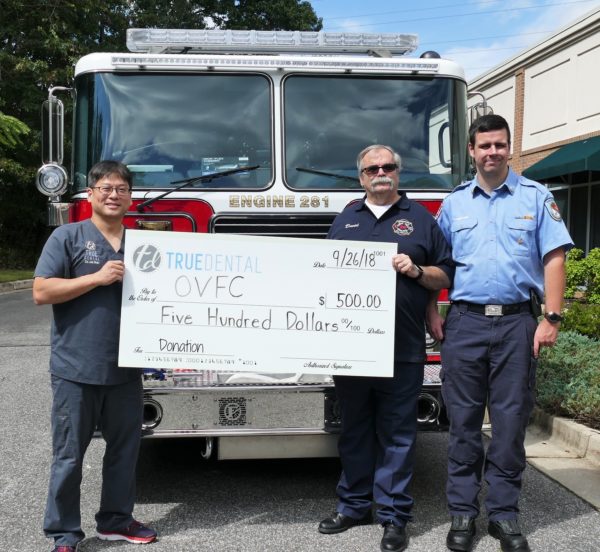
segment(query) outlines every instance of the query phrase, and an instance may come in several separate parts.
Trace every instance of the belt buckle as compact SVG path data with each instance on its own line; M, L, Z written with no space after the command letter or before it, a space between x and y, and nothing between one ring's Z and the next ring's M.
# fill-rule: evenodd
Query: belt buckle
M502 316L503 314L502 309L502 305L485 305L485 316Z

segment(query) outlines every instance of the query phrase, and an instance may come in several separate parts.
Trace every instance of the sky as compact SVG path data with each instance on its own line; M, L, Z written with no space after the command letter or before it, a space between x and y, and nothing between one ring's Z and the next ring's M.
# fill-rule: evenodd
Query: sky
M418 56L428 50L435 50L444 58L454 60L463 66L469 81L545 39L590 11L600 9L600 0L462 0L343 0L309 0L318 16L323 19L323 31L340 32L380 32L417 34L419 38L419 47L412 55Z

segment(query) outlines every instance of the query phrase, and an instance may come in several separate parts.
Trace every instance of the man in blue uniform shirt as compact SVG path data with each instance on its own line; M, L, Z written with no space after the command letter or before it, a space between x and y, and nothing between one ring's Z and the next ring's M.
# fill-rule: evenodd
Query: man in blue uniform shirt
M135 499L135 470L141 434L142 414L142 388L140 370L122 369L117 366L122 282L124 272L123 253L124 235L123 218L131 203L132 176L126 165L113 161L102 161L91 168L88 177L88 199L92 208L91 219L57 228L45 244L35 271L33 295L35 304L51 304L53 309L50 364L51 383L53 396L52 415L52 440L53 454L44 526L45 535L55 540L54 552L74 552L84 536L81 526L80 503L80 487L84 454L98 424L106 443L103 465L101 503L96 519L98 537L105 540L125 540L139 545L156 540L156 532L133 519L132 515Z
M357 164L361 184L367 197L349 205L333 222L328 238L365 241L393 242L398 244L398 254L392 257L393 267L397 272L394 374L392 378L338 376L334 378L337 397L340 405L342 426L338 447L343 470L337 488L338 499L337 514L320 522L319 531L325 534L339 533L357 525L370 524L372 500L378 504L377 519L385 528L380 548L385 552L398 552L405 549L408 541L404 525L410 520L413 500L407 491L413 469L413 458L417 424L417 400L422 385L425 355L425 311L430 290L438 290L449 286L453 272L448 245L434 219L425 208L398 192L401 157L388 146L373 145L358 153Z
M499 115L486 115L474 121L469 130L469 152L477 168L476 178L457 187L444 201L438 222L451 247L456 270L450 298L452 304L442 330L441 320L432 304L428 310L428 322L433 336L442 339L443 395L450 421L447 494L448 505L452 520L447 539L448 549L467 552L472 549L479 506L478 496L483 471L488 487L485 503L489 522L488 533L499 540L503 551L525 552L531 550L517 522L522 473L526 465L524 445L525 430L534 404L536 361L540 347L554 345L559 330L565 283L565 252L573 245L551 193L542 185L517 175L509 168L510 134L507 122ZM483 447L481 428L487 403L491 420L492 438L486 455ZM532 295L542 298L545 292L545 318L538 324Z

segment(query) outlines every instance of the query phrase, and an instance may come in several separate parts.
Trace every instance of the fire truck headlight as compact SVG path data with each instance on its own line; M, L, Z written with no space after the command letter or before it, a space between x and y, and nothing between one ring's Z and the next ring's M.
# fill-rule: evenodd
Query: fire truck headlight
M39 191L43 194L52 197L59 196L65 192L67 188L68 177L66 171L62 166L54 164L45 164L38 170L36 178L36 185Z

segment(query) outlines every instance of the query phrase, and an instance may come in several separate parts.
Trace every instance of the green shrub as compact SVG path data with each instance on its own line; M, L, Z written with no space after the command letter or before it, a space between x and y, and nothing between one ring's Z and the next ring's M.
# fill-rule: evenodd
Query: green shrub
M552 348L545 348L541 350L537 374L537 402L546 411L552 414L567 416L593 427L600 429L600 341L569 331L563 331L559 335L556 345Z
M600 339L600 305L596 304L586 304L577 302L573 302L566 306L563 314L565 318L560 328L564 331L574 331L592 338Z
M596 361L596 366L592 365L582 366L577 376L571 380L567 387L567 394L565 399L563 405L568 415L592 427L600 429L600 363ZM600 343L596 343L596 350L598 350Z
M565 297L572 299L577 298L580 293L584 290L584 301L593 304L600 304L600 248L593 248L585 258L581 249L574 248L567 253L566 270L566 277L567 275Z

